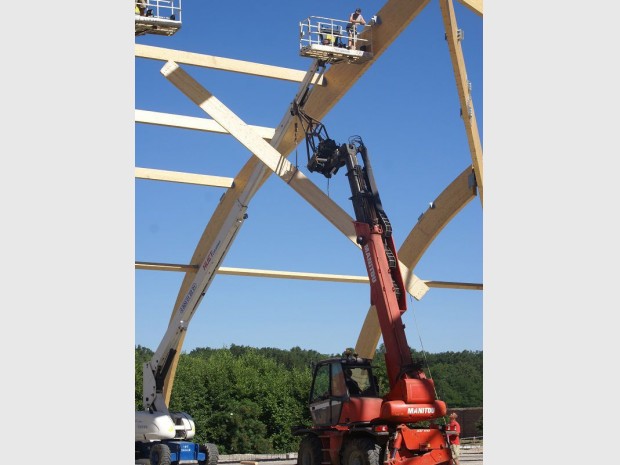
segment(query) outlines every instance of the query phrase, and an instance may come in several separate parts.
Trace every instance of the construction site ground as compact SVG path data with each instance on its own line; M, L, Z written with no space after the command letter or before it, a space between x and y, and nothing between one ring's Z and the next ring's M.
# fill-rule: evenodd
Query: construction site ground
M258 455L248 454L226 455L220 455L218 463L229 465L295 465L297 462L297 453L290 453L286 454ZM461 448L461 459L460 461L462 465L483 465L483 445L463 445Z
M242 454L220 455L218 463L228 465L296 465L297 461L297 453L290 453L286 454ZM465 445L461 447L461 458L460 463L463 465L483 465L483 445ZM142 462L136 462L137 465Z

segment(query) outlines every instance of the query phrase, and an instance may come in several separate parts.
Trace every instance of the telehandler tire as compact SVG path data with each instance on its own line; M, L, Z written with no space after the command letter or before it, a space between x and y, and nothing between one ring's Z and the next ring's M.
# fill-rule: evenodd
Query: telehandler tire
M297 465L321 465L322 461L322 449L321 440L313 434L308 434L301 440L298 454Z
M342 465L381 465L381 446L375 443L371 438L365 437L352 438L344 447L344 450L342 456Z

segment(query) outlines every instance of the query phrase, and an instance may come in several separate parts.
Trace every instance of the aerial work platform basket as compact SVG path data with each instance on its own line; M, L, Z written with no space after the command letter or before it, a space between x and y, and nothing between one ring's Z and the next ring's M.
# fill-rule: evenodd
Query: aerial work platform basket
M314 16L310 16L299 23L300 45L300 55L333 63L345 61L352 63L369 61L373 56L372 49L372 22L365 26L351 24L347 21ZM364 39L358 35L364 30Z
M150 34L170 36L177 32L181 27L182 22L181 13L181 0L135 0L135 36Z

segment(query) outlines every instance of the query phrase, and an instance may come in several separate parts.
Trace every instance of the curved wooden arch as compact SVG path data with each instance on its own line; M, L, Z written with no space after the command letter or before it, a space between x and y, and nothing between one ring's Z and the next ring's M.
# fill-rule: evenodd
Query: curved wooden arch
M420 218L399 249L398 254L401 263L407 266L412 271L432 242L457 213L461 211L476 195L476 185L474 179L472 167L469 166L442 192ZM381 336L381 332L375 306L370 306L358 338L355 349L361 357L371 359L373 358ZM406 281L411 277L403 273Z

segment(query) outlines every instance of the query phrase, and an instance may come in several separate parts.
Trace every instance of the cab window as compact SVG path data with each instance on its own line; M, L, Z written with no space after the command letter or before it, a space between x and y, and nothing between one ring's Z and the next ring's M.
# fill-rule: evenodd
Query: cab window
M330 384L330 376L329 365L323 365L318 367L316 373L313 385L313 388L310 399L310 402L314 402L318 400L327 398L329 396Z

